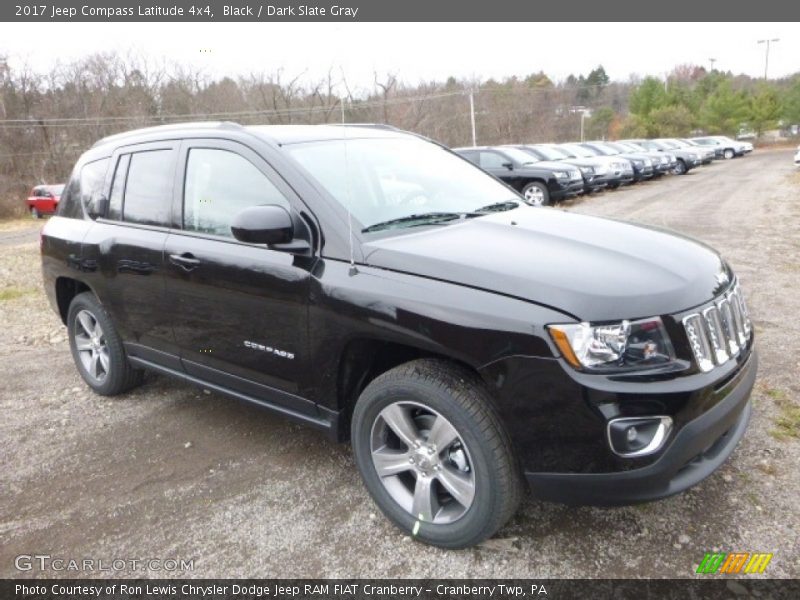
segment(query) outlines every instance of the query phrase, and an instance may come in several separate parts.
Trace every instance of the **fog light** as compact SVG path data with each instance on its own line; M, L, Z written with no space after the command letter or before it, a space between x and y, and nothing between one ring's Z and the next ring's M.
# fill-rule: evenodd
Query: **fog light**
M609 446L614 453L627 458L643 456L657 452L661 448L668 437L672 427L672 419L668 416L655 416L651 417L623 417L610 420L607 429Z

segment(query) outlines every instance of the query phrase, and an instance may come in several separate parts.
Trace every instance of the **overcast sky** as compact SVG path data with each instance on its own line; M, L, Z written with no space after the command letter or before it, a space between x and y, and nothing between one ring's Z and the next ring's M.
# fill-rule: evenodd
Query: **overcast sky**
M13 66L26 62L38 70L47 70L59 60L66 61L99 51L137 51L159 60L163 57L183 65L198 67L212 77L282 69L291 76L306 71L311 79L325 74L331 66L337 74L343 70L352 87L371 87L373 70L395 72L406 82L457 77L499 78L542 70L557 81L572 73L586 73L601 63L612 79L626 79L633 74L662 76L678 63L709 65L709 58L716 58L716 68L760 77L764 73L765 45L755 43L762 38L781 38L770 50L769 76L782 76L800 70L800 27L794 23L711 23L707 24L653 23L610 24L600 23L576 23L563 25L527 23L456 24L302 23L68 23L0 23L0 53L9 55Z

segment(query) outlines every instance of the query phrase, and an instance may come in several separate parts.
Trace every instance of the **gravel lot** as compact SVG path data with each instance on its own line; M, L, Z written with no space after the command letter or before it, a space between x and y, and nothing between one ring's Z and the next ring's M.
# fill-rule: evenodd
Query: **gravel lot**
M709 242L728 258L741 279L755 323L762 366L754 395L755 411L748 434L726 465L698 487L680 496L653 504L615 509L572 508L528 500L514 520L496 538L476 549L445 552L415 543L397 531L376 510L357 476L349 447L328 442L315 432L253 408L156 376L128 396L107 399L90 393L75 372L61 323L46 304L41 286L35 228L0 229L0 319L6 332L0 340L0 536L0 577L32 575L14 570L15 555L41 553L68 558L194 558L194 577L690 577L706 550L775 552L767 576L800 578L800 509L800 326L800 175L791 165L791 151L767 151L701 168L683 177L673 177L571 202L566 210L625 219L672 228ZM159 572L137 572L136 576L160 576Z

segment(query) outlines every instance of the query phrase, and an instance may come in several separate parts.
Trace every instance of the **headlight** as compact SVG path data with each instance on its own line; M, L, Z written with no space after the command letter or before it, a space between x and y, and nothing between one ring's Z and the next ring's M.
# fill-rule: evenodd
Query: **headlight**
M561 179L569 177L567 172L559 171L554 171L554 174L556 178Z
M645 319L607 324L591 324L587 323L550 325L548 328L553 339L565 359L575 368L599 371L642 368L655 366L669 362L675 357L673 348L660 317L654 317Z
M644 165L648 167L652 166L652 161L648 158L647 158L643 160L644 164Z
M594 172L599 175L605 175L607 172L607 168L602 165L598 165L594 167Z
M595 170L591 167L587 166L579 167L582 174L586 175L590 175L594 174Z
M632 161L633 165L637 167L637 168L641 168L644 164L643 160L635 159L633 160Z

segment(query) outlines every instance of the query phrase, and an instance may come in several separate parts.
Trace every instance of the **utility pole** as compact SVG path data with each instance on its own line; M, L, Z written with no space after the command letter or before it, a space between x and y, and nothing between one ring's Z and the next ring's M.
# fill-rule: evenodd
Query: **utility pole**
M469 92L470 112L471 124L472 142L472 146L475 147L477 146L476 139L476 124L475 120L474 97L474 92L471 88Z
M765 63L764 80L767 80L770 44L781 40L778 38L771 39L757 40L758 44L766 43Z
M585 142L584 129L584 122L586 114L586 110L582 110L580 114L581 114L580 125L580 138L581 142Z
M718 60L714 58L709 58L710 64L710 71L708 72L712 72L714 69L714 63Z

